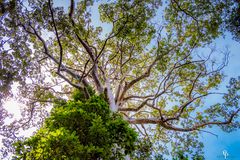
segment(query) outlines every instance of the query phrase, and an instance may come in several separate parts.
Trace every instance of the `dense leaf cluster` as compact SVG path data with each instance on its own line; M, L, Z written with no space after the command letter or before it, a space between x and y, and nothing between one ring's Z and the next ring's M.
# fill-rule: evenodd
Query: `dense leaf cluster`
M50 117L46 119L45 123L41 129L32 137L24 141L20 141L15 144L16 148L16 158L19 159L100 159L98 158L107 159L121 159L124 155L129 154L134 150L135 142L137 139L137 134L119 114L114 114L110 112L109 107L102 97L94 96L84 102L81 99L81 93L73 95L75 99L67 102L63 102L56 104L51 113Z

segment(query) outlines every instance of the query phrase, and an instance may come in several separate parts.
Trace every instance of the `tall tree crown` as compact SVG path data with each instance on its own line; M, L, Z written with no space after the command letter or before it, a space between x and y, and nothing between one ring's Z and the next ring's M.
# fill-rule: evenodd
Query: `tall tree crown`
M237 119L239 110L239 78L231 79L227 93L219 93L215 91L222 81L224 76L222 70L227 64L228 51L221 54L210 44L213 40L221 35L227 29L234 33L236 40L239 36L239 2L227 0L173 0L169 1L153 0L133 0L103 1L85 0L77 1L71 0L68 9L61 7L56 7L56 1L48 0L25 0L19 1L18 0L2 1L0 32L1 43L0 82L0 100L11 94L11 85L15 82L19 82L19 100L29 106L23 109L23 118L13 123L24 128L32 126L40 127L48 113L46 108L59 99L68 99L74 88L81 90L84 98L89 99L92 93L89 88L94 88L98 94L104 95L112 112L119 112L124 115L126 120L138 129L145 136L151 137L153 141L161 140L165 143L170 143L172 138L180 139L185 136L182 148L192 147L201 148L201 144L197 142L197 132L208 126L218 125L229 131L239 127L239 123ZM205 99L211 95L223 95L224 102L211 105L207 105ZM1 131L5 135L8 129L9 133L12 127ZM97 26L95 22L101 22L103 26ZM152 134L145 131L147 125ZM160 149L164 151L164 145L160 144ZM180 146L177 141L172 147ZM214 55L222 58L215 60ZM99 15L98 21L93 15ZM205 48L203 53L198 50ZM107 23L110 27L104 29ZM40 120L35 122L36 116Z

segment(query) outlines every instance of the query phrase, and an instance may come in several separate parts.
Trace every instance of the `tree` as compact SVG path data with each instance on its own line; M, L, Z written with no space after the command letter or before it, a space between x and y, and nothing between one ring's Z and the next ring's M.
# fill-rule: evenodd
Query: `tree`
M213 40L221 35L224 30L228 28L228 22L232 19L225 15L230 11L231 15L239 18L234 11L238 2L225 0L219 1L212 0L206 1L190 1L174 0L163 2L159 0L110 1L101 3L90 0L75 2L71 0L68 9L56 6L52 0L30 1L10 1L15 3L14 8L4 13L1 17L1 58L1 89L9 93L12 82L18 82L20 91L18 98L29 107L22 111L24 116L20 121L15 122L17 127L28 128L32 126L40 127L48 115L47 109L56 99L63 98L68 99L74 88L81 90L86 99L90 98L89 87L93 87L99 95L104 94L112 112L118 112L124 115L126 120L140 132L154 143L163 142L156 145L163 154L167 152L165 145L171 143L173 148L179 148L186 149L190 152L201 149L203 145L198 140L198 133L208 126L218 125L227 131L240 127L238 120L240 79L231 79L227 93L219 93L215 90L222 82L224 75L222 71L227 62L228 50L222 56L214 47L210 47ZM212 95L223 95L225 102L206 106L206 98ZM203 55L197 51L202 48L208 48ZM95 21L97 11L98 6L100 19ZM214 54L222 59L214 60ZM6 97L5 92L1 92L1 97ZM102 23L102 27L95 23Z

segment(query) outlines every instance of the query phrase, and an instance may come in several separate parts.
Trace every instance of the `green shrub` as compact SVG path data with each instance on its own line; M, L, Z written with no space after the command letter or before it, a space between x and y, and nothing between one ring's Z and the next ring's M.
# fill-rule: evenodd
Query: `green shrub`
M49 118L47 118L44 124L36 133L36 134L24 141L18 141L15 145L15 158L18 159L59 159L82 159L80 160L89 159L123 159L126 154L131 154L135 149L135 143L137 140L137 134L122 117L121 115L111 112L108 105L101 96L97 96L93 95L90 99L84 100L81 92L74 92L73 99L66 102L56 103Z

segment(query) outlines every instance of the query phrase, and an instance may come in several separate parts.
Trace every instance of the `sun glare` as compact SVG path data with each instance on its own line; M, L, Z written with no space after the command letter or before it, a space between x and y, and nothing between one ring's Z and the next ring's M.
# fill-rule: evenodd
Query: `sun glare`
M8 113L12 114L14 119L19 119L21 116L20 107L21 109L22 104L19 103L12 99L9 99L11 100L7 100L4 104L4 107L7 111ZM7 119L9 119L8 117Z

